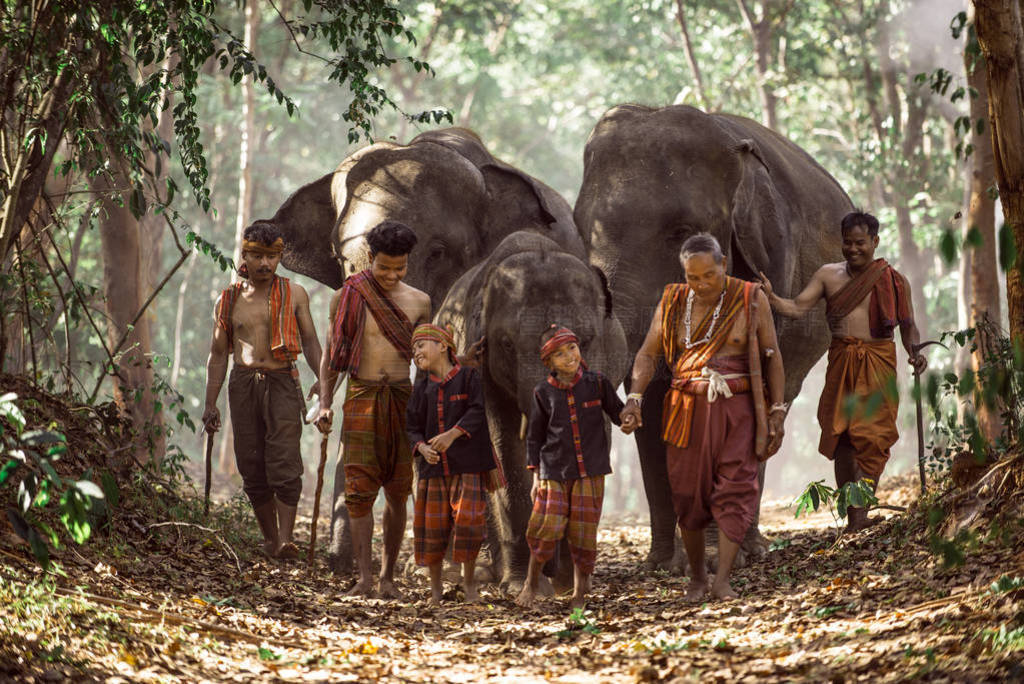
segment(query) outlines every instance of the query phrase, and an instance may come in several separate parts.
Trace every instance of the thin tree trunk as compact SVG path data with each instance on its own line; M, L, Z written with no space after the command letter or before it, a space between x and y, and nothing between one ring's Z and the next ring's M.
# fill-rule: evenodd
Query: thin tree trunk
M234 262L238 267L241 263L241 248L244 230L248 226L252 207L252 155L255 136L255 91L253 78L249 75L243 79L243 106L242 127L240 132L239 173L238 199L236 212ZM230 473L233 463L233 448L232 429L230 412L227 412L227 419L223 424L221 443L218 455L218 472L224 474ZM260 13L258 0L252 0L246 4L245 15L246 19L244 39L246 45L254 46L258 34Z
M768 73L770 69L771 57L772 23L768 13L767 0L761 1L761 18L756 18L746 0L737 0L738 6L749 31L753 44L758 80L758 92L762 108L762 123L767 127L773 130L777 130L777 98L769 82Z
M995 201L991 190L996 184L995 161L988 121L988 91L985 74L985 65L980 56L976 58L972 49L965 49L965 63L968 85L979 93L970 101L970 117L973 122L970 141L974 148L971 156L970 199L966 224L969 231L977 231L982 242L963 256L970 259L970 325L976 327L980 334L987 335L990 327L977 325L986 318L996 323L1001 320L999 279L992 276L998 272L995 221ZM994 443L1002 431L1002 421L998 411L986 406L981 402L975 402L979 426L989 443ZM995 347L993 340L978 340L972 359L972 369L977 372L984 364L986 351ZM968 32L968 48L973 43L977 48L975 32L972 27ZM979 134L979 121L984 127Z
M676 17L679 24L684 41L684 46L686 57L695 81L699 102L706 112L709 108L709 100L707 96L705 86L693 46L688 28L686 17L684 0L676 0Z
M1016 257L1015 265L1006 273L1010 334L1016 344L1024 346L1024 59L1020 56L1024 50L1024 31L1021 19L1021 3L1017 0L975 0L975 27L985 61L990 123L996 176L1005 219L1013 235Z
M140 225L128 208L127 181L122 173L114 177L125 187L115 187L106 175L97 175L90 182L93 191L101 197L101 211L98 222L101 240L104 270L103 280L106 305L109 320L108 339L112 347L128 329L141 307L146 295L144 288L148 278L141 271ZM150 325L143 316L128 334L126 342L116 359L120 372L114 383L114 397L122 411L131 417L136 434L134 452L137 460L143 462L162 456L164 439L162 412L156 412L153 391L153 370L148 356L151 349Z

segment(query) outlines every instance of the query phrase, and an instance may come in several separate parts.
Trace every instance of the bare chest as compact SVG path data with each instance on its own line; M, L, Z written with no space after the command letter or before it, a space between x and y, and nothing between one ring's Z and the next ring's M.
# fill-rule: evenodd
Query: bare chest
M726 337L723 344L723 352L742 351L746 348L748 323L746 311L741 309L729 320L722 311L715 319L714 307L694 304L691 314L689 327L687 324L685 314L680 320L677 331L677 339L681 341L681 346L705 343L717 338L722 332L726 330ZM706 325L701 324L710 316L710 323Z

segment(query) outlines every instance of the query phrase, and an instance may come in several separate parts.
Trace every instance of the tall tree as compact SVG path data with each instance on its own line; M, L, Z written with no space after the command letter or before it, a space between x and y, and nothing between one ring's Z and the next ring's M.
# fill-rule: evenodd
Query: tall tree
M1010 334L1015 344L1024 346L1024 35L1021 0L975 0L975 28L985 62L991 136L993 146L995 173L998 182L999 194L1007 226L1012 236L1012 245L1004 245L1003 250L1012 251L1015 258L1006 273ZM1004 265L1008 265L1009 259L1003 259Z

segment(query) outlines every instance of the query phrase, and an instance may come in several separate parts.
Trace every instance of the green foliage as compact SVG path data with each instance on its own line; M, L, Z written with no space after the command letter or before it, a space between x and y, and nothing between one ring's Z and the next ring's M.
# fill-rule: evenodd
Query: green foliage
M947 470L955 454L970 453L978 465L1003 458L1010 449L1024 441L1024 355L1015 350L1008 336L998 326L985 319L974 328L944 332L939 341L952 341L955 346L965 348L973 354L980 352L983 362L977 371L967 367L961 374L946 371L939 380L938 374L929 373L925 383L925 395L932 419L934 440L929 446L928 466L936 472ZM1000 416L1003 432L991 443L980 427L977 414L980 408Z
M15 488L14 503L6 506L6 515L16 533L29 544L36 559L45 568L50 568L50 546L59 547L59 538L55 530L42 519L38 511L48 506L52 500L58 499L59 518L76 543L83 544L90 538L96 516L104 511L107 497L103 490L89 479L66 480L59 475L54 465L68 450L65 435L53 430L25 430L26 418L16 403L17 395L9 393L0 397L0 477L0 489L9 491ZM104 487L117 492L112 479L104 479Z
M985 628L979 631L978 638L991 652L1017 651L1024 650L1024 626L1010 627L1004 624L997 629L991 628Z
M593 621L592 611L588 611L583 608L574 608L568 618L569 628L555 633L560 638L572 638L583 632L593 635L601 634L601 630Z
M827 505L832 516L837 525L839 520L847 517L849 507L868 508L879 504L874 492L874 481L866 478L846 483L838 488L833 488L825 484L824 479L814 481L808 484L802 493L795 498L791 505L797 507L794 517L798 518L803 513L812 511L817 512L823 503Z

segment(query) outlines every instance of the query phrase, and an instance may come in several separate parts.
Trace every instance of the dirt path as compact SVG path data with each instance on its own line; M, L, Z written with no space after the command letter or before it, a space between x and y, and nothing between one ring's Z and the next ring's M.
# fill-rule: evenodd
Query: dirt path
M312 574L301 564L242 559L242 574L215 538L190 528L164 529L159 537L115 538L62 555L67 578L54 578L65 597L54 600L36 589L27 593L21 582L39 573L25 558L25 549L0 536L4 565L0 593L0 678L52 680L93 678L111 681L238 680L364 681L375 678L398 681L608 681L684 678L703 681L782 680L1004 680L1024 677L1020 648L996 649L982 630L1007 622L1023 605L1010 594L991 597L985 589L1001 573L1024 575L1024 554L996 546L958 570L944 570L898 517L835 545L827 512L795 521L789 508L767 504L762 526L773 547L766 559L735 574L742 600L687 606L680 601L686 578L641 569L649 538L645 525L611 521L602 527L593 596L584 615L570 618L564 599L545 599L536 611L524 612L488 586L481 606L458 603L454 587L440 610L426 606L427 583L419 577L402 577L400 587L411 601L356 600L342 596L349 583L330 578L322 561ZM888 493L888 501L907 503L897 489Z

